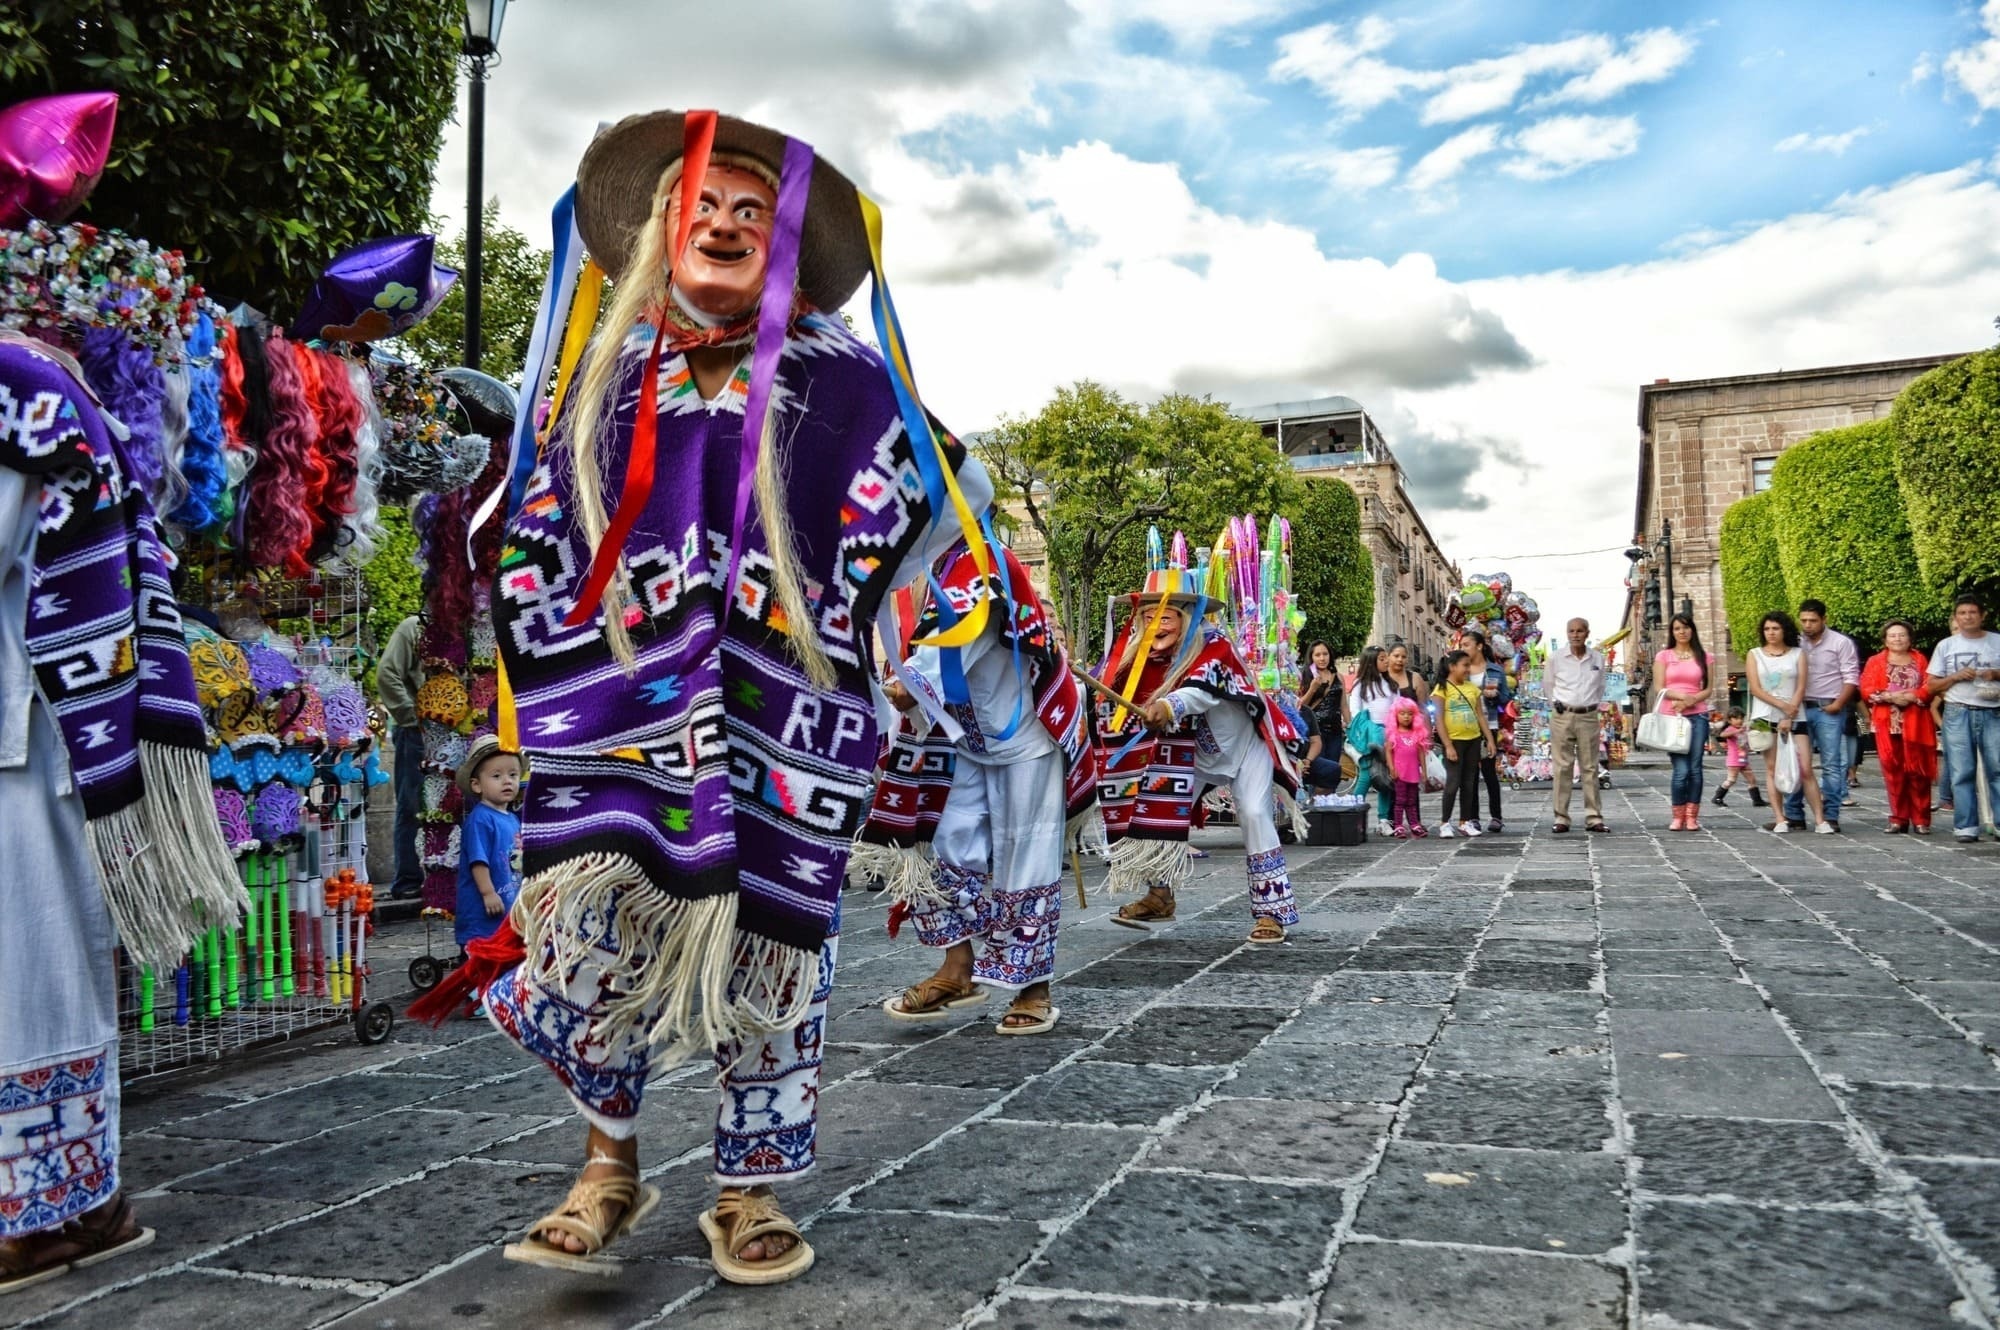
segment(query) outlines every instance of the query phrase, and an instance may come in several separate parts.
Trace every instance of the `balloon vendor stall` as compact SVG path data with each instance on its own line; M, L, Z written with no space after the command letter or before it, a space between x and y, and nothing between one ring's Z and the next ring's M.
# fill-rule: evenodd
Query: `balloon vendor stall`
M394 1017L387 1003L367 1000L368 944L375 893L367 873L367 790L385 781L361 679L371 652L361 571L376 549L383 503L471 479L487 464L487 441L451 429L448 389L367 345L407 329L436 306L456 274L431 264L431 237L401 237L360 247L332 263L286 327L245 306L227 312L190 278L181 252L69 217L108 160L115 97L94 93L27 103L37 127L61 118L63 133L44 136L64 160L20 172L0 193L0 349L70 365L111 434L144 531L158 530L162 581L140 633L172 631L192 670L190 722L197 705L208 748L201 806L181 809L221 841L216 871L233 856L234 879L218 885L237 908L207 910L178 955L125 938L117 963L121 1073L144 1076L347 1020L365 1043L386 1039ZM138 678L152 680L142 650Z
M1551 709L1541 690L1541 672L1548 648L1539 622L1541 610L1533 598L1515 589L1511 575L1503 571L1471 574L1447 607L1446 622L1456 633L1455 644L1464 642L1467 632L1478 631L1486 637L1490 659L1501 666L1505 678L1499 728L1501 777L1517 787L1528 782L1552 780Z

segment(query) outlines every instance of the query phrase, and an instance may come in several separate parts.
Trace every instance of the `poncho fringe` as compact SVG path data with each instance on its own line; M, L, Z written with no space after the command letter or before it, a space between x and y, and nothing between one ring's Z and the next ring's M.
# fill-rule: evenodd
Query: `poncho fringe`
M593 1030L607 1041L639 1027L649 1012L654 1016L643 1032L656 1051L651 1064L656 1070L733 1045L758 1043L768 1034L796 1027L805 1017L820 981L819 955L738 931L738 893L730 892L696 900L678 899L653 888L638 862L623 854L591 853L567 860L526 880L512 910L512 921L524 944L529 977L558 989L586 962L601 971L606 981L604 1000L593 1010ZM615 910L615 949L595 946Z

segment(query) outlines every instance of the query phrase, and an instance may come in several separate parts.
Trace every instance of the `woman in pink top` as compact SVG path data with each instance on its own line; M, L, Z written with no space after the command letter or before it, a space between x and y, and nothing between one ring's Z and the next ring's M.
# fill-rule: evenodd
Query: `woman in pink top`
M1700 830L1699 813L1703 782L1703 759L1709 732L1709 705L1713 657L1705 652L1691 616L1676 613L1670 623L1669 634L1672 645L1655 656L1652 673L1659 690L1658 710L1687 717L1691 726L1691 741L1687 752L1672 754L1671 797L1675 806L1670 830Z

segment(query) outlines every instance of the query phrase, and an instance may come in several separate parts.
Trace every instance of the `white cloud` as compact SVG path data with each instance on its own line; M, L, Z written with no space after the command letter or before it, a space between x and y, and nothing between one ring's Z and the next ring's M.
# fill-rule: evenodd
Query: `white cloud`
M1298 155L1288 160L1302 168L1323 175L1337 188L1357 192L1363 192L1386 185L1395 179L1400 169L1400 151L1394 147L1372 146L1353 149L1331 149Z
M1693 50L1693 41L1672 29L1654 29L1632 34L1621 45L1605 33L1585 33L1554 42L1521 45L1505 53L1439 69L1417 69L1394 64L1379 55L1395 40L1395 24L1375 14L1351 24L1325 22L1280 37L1280 55L1267 72L1277 81L1307 81L1350 116L1363 114L1412 92L1428 94L1419 116L1423 124L1450 124L1504 111L1515 105L1531 81L1565 73L1573 77L1529 105L1603 102L1637 85L1662 81L1686 62Z
M1393 41L1394 24L1372 14L1351 25L1327 22L1279 37L1279 58L1270 66L1270 77L1280 81L1305 81L1314 85L1324 96L1349 113L1364 113L1399 97L1406 89L1436 86L1443 76L1389 65L1374 55Z
M1178 47L1188 50L1206 49L1218 37L1280 18L1300 8L1305 0L1071 0L1077 9L1094 25L1109 29L1153 25L1166 32Z
M1614 47L1609 38L1595 33L1558 42L1523 46L1502 56L1483 59L1448 68L1442 75L1443 87L1427 100L1420 117L1424 124L1452 123L1511 108L1529 79L1543 75L1602 66L1613 58Z
M1938 67L1936 61L1930 52L1926 51L1919 54L1913 64L1904 85L1906 89L1921 86L1938 73Z
M1687 36L1666 27L1638 33L1627 38L1624 49L1533 104L1602 103L1632 87L1664 81L1692 56L1694 44Z
M1988 36L1973 45L1952 52L1944 59L1943 68L1948 78L1972 97L1980 112L2000 109L2000 0L1986 0L1980 11L1981 23Z
M1808 152L1841 155L1860 138L1870 133L1867 127L1861 126L1836 134L1812 134L1804 132L1796 133L1778 141L1774 146L1774 152Z
M1541 120L1512 136L1508 145L1520 154L1503 163L1501 169L1524 180L1545 180L1567 175L1592 164L1625 156L1636 152L1641 132L1635 116L1560 115Z
M1496 150L1500 144L1500 132L1497 126L1489 124L1474 127L1452 136L1424 156L1409 172L1406 183L1413 191L1425 192L1449 182L1474 160Z

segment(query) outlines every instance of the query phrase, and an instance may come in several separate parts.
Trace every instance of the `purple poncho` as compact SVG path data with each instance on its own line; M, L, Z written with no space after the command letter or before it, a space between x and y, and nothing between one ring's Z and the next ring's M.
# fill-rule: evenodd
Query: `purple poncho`
M713 631L726 575L749 362L712 403L702 400L681 354L665 353L659 367L658 481L623 551L641 616L631 630L637 663L629 675L609 651L599 618L575 630L562 626L589 564L589 549L572 515L567 425L552 436L503 547L495 606L499 643L533 777L522 814L526 881L513 917L531 965L551 977L566 971L589 942L619 954L592 1020L613 1027L645 1008L664 1011L651 1030L670 1056L799 1021L810 999L819 950L834 913L851 838L866 812L878 747L867 631L887 590L955 536L954 522L931 527L928 505L881 357L831 316L807 314L789 334L772 399L794 537L821 641L838 674L833 692L815 692L786 648L787 624L767 586L770 563L754 504L746 526L738 598L718 645ZM624 346L611 439L629 440L650 329L637 330ZM604 493L618 494L626 465L622 448L604 464ZM762 979L732 1002L723 995L739 963ZM615 937L603 921L615 899Z

